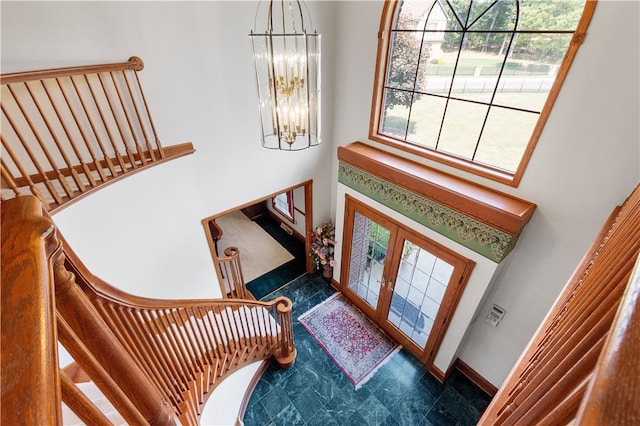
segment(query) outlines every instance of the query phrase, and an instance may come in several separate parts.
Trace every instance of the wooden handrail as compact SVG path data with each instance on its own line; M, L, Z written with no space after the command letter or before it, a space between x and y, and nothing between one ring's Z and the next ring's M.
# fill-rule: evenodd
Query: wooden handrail
M640 351L640 314L638 308L640 285L637 268L640 257L640 184L621 206L615 208L592 245L578 266L561 294L480 420L480 425L547 424L551 425L572 423L581 425L632 424L640 422L640 400L638 396L640 385L640 369L638 359Z
M151 166L194 152L193 145L188 143L165 148L160 143L137 72L143 69L142 59L133 56L128 62L11 73L0 76L2 91L0 102L3 123L0 138L4 152L0 172L4 182L0 198L6 199L25 194L36 195L52 213L105 186Z
M144 69L144 64L141 58L134 56L125 62L105 64L87 65L71 67L64 67L52 69L38 70L9 73L4 74L0 76L0 83L3 84L17 83L76 75L89 74L104 72L121 71L129 70L140 71Z
M56 229L39 201L33 195L4 201L2 211L2 424L61 424L61 400L82 420L91 424L105 424L105 417L72 382L66 371L59 372L56 339L60 341L84 372L73 372L74 377L87 376L107 398L127 424L195 425L208 397L225 377L248 363L273 357L283 368L292 365L295 358L290 299L281 298L268 302L235 299L167 300L137 297L117 289L91 274Z

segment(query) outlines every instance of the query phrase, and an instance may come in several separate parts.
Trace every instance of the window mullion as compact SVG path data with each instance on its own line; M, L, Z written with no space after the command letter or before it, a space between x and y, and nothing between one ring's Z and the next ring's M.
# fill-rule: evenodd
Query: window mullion
M492 95L479 133L471 159L471 161L474 161L478 150L491 109L494 107L494 101L501 81L505 66L512 49L514 41L516 38L517 31L520 14L519 7L519 0L516 0L516 11L513 29L510 33L511 35L506 53L504 57Z

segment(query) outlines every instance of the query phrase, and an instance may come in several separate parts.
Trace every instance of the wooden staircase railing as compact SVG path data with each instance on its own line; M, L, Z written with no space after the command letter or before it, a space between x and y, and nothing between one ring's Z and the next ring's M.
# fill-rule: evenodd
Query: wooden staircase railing
M479 425L609 425L640 424L640 294L640 188L640 184L623 204L614 210L597 238L570 279L562 293L481 418Z
M217 273L222 295L226 298L255 299L254 297L246 287L242 271L240 259L240 250L236 247L229 247L224 250L223 256L220 256L217 243L223 237L223 231L217 223L215 219L204 219L203 223L205 230L215 268Z
M0 199L6 199L25 194L36 195L52 213L105 185L151 166L194 152L191 142L164 148L160 143L138 76L143 67L142 59L133 57L126 62L4 74L0 77L2 88L0 99L1 115L0 137L3 151L0 168L1 188Z
M84 395L65 371L59 371L56 340L60 342L128 424L197 424L203 406L212 391L225 377L248 363L273 357L283 367L291 366L295 358L290 301L283 297L270 302L225 299L168 301L136 297L114 288L92 275L67 245L36 198L29 196L3 201L2 209L2 424L60 424L62 417L61 400L86 424L110 424L110 420Z

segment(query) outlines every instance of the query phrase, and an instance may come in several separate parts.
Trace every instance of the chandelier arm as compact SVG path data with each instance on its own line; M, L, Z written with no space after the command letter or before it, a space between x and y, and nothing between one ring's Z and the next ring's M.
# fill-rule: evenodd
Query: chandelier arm
M272 87L272 91L269 95L273 94L272 102L273 104L274 120L276 125L276 129L278 144L278 149L282 149L282 143L280 133L281 126L280 121L280 117L278 111L279 107L278 96L278 91L276 74L276 70L274 61L270 61L271 72L273 77L271 80ZM274 58L272 34L268 34L268 39L269 41L268 46L270 57Z
M314 28L311 15L310 13L307 5L306 2L302 2L304 5L309 21L311 28ZM303 14L302 9L300 5L300 3L298 0L298 5L300 9L301 20L303 29L303 32L307 33L306 32L306 28L304 25Z
M262 0L259 0L258 5L256 8L256 11L254 17L254 22L253 31L250 32L253 33L257 32L257 21L260 9L261 3L262 5Z
M296 0L297 6L298 6L298 10L300 17L300 21L301 29L303 33L306 33L306 29L304 23L304 18L301 5L299 0ZM292 19L295 26L295 21L293 18L293 11L292 13ZM296 32L295 29L294 27L294 32Z
M273 0L269 1L269 5L267 17L267 33L271 34L273 31L273 16L272 12L273 4Z
M285 17L285 13L284 0L281 0L281 8L282 26L282 30L285 35L287 33Z

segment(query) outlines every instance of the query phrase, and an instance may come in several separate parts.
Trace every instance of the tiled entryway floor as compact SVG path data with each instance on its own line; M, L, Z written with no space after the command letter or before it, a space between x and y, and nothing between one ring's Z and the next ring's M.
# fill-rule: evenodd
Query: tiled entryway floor
M269 300L281 295L289 297L293 303L294 337L297 350L297 359L290 369L282 369L272 362L258 383L248 403L244 418L245 426L336 425L345 426L364 425L460 425L474 425L491 399L458 371L454 371L444 384L439 383L416 358L404 349L392 357L370 380L357 390L326 353L297 320L299 316L335 292L328 282L318 274L303 276L263 298Z

